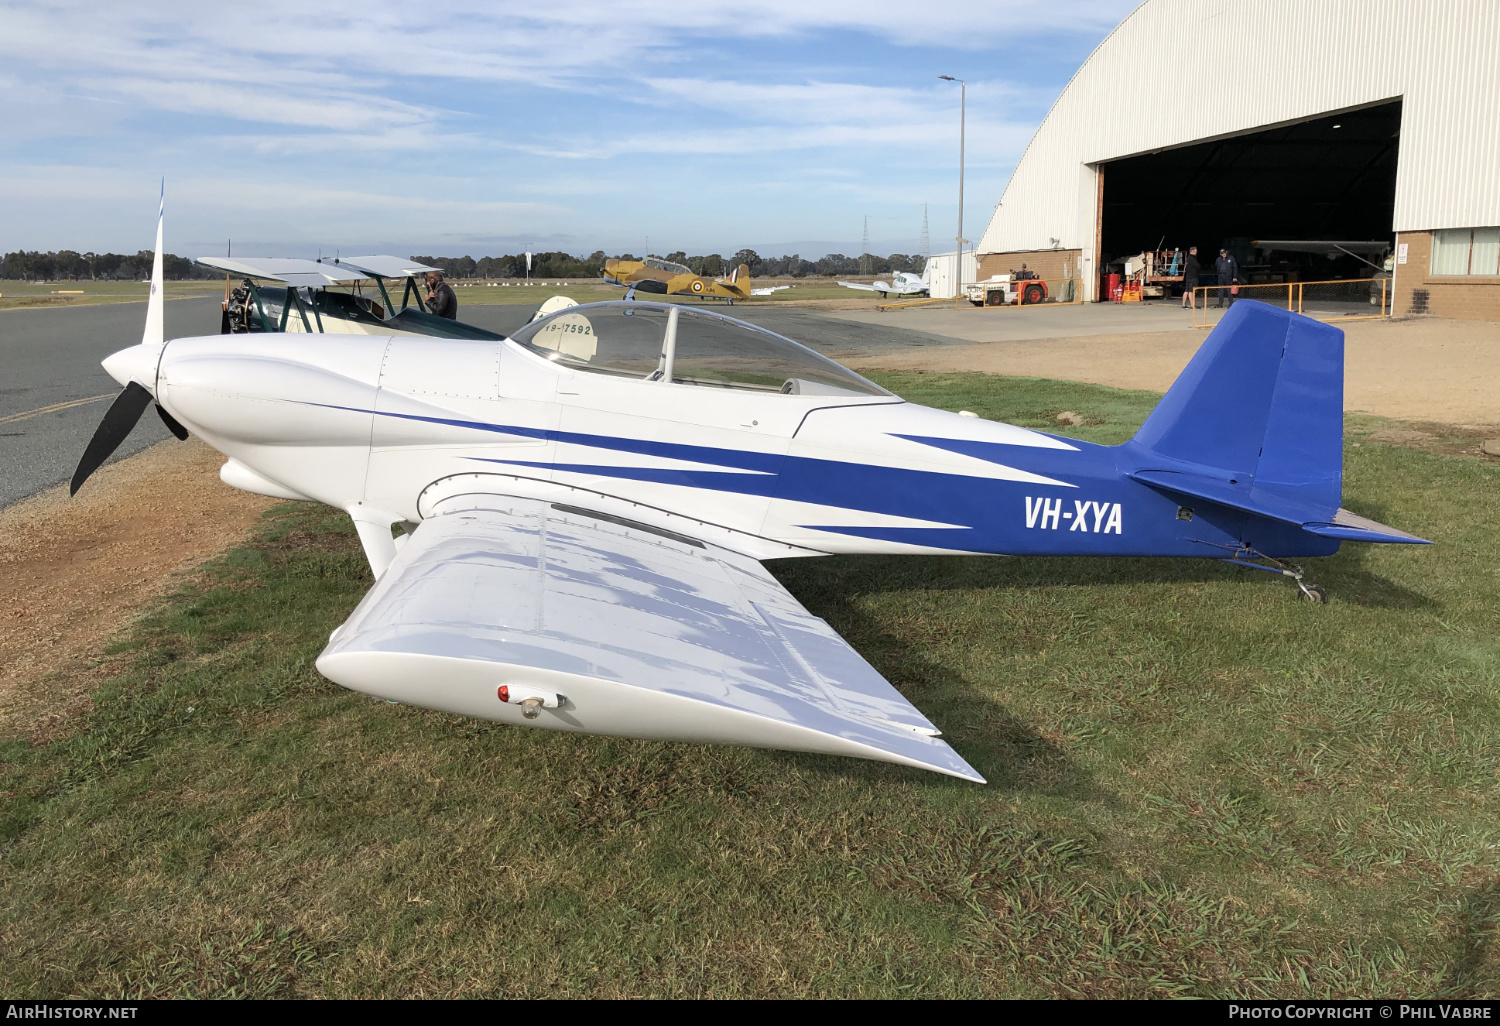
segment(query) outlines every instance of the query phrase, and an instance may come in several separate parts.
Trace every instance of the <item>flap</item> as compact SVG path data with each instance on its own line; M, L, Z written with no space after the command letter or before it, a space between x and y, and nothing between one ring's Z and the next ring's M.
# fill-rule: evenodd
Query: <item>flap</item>
M317 661L320 672L343 685L394 700L508 722L618 736L727 743L847 755L906 764L980 782L982 778L936 735L938 730L825 623L808 612L754 559L687 537L586 509L514 497L463 495L440 505L437 516L425 520ZM496 697L500 685L549 688L564 698L555 709L532 710L529 721Z

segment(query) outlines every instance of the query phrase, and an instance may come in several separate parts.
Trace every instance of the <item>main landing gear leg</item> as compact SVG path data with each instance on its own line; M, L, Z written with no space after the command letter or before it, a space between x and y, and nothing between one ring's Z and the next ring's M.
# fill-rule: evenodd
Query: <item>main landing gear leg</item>
M1327 592L1323 587L1306 582L1302 567L1283 562L1259 553L1252 549L1243 549L1236 553L1234 557L1223 557L1222 561L1236 565L1281 575L1292 579L1298 589L1298 598L1316 604L1323 604L1327 602Z

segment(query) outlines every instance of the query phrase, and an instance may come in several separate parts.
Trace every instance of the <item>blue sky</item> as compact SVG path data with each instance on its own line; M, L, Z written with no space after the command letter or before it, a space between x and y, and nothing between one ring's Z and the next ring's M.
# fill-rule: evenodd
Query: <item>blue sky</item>
M0 139L0 248L136 251L151 242L159 177L167 177L167 249L187 256L222 252L229 237L242 255L309 255L334 249L473 256L535 250L661 252L857 253L866 215L874 252L915 252L927 203L933 251L952 247L957 211L958 89L937 74L968 79L966 232L977 240L1031 134L1075 69L1137 0L819 3L813 0L726 4L637 0L601 3L292 4L81 3L16 4L0 0L0 95L7 118Z

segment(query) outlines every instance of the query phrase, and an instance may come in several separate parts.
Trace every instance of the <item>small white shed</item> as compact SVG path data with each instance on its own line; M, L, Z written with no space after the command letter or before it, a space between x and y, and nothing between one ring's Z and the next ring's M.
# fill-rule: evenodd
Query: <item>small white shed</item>
M930 284L930 294L932 298L956 298L961 292L963 284L976 282L977 278L977 257L971 249L963 252L961 275L955 273L957 251L930 255L923 275Z

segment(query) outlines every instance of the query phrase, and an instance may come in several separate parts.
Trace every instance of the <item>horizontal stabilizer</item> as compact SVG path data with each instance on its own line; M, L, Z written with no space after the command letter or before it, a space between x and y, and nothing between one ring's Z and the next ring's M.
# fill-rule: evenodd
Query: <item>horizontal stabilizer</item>
M1281 495L1267 489L1252 489L1234 482L1186 472L1156 471L1137 471L1129 476L1142 483L1192 499L1199 499L1248 513L1290 523L1318 536L1341 540L1382 543L1432 544L1426 540L1339 508L1334 511Z
M1255 491L1230 479L1222 479L1186 472L1151 470L1142 470L1130 474L1131 478L1145 484L1192 498L1204 500L1234 509L1298 525L1311 522L1330 521L1334 508L1314 505L1262 491Z
M1340 507L1330 522L1303 524L1303 529L1320 536L1337 539L1380 543L1433 544L1430 541L1360 516Z

